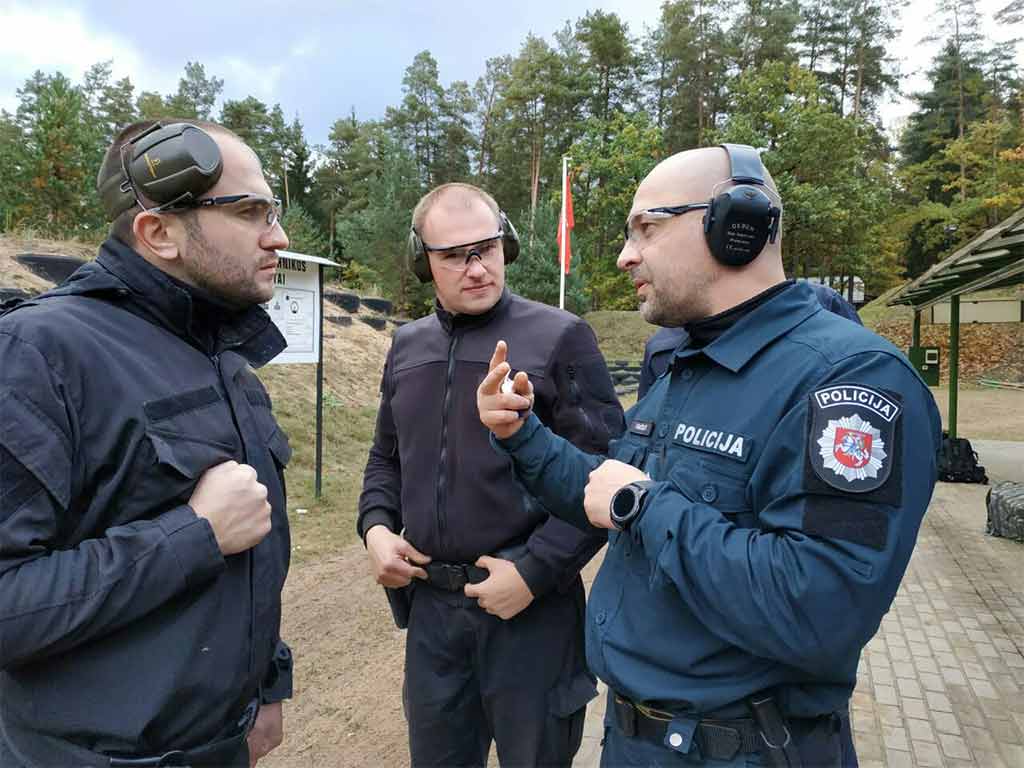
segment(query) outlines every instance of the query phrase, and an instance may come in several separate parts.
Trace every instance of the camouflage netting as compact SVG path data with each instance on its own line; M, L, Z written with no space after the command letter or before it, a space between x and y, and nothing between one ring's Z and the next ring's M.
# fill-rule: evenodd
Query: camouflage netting
M987 527L987 533L991 535L1011 539L1020 542L1024 542L1024 483L1016 482L1001 482L991 487L986 500L988 512Z

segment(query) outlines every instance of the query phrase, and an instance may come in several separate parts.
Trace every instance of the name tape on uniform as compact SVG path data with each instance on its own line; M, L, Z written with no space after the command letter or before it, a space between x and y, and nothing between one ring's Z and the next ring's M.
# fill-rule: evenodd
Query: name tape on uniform
M724 456L740 462L746 462L749 456L752 439L743 435L682 423L678 423L673 435L673 441L678 444Z
M854 405L864 407L877 414L887 422L893 422L900 412L901 407L884 395L873 389L861 386L847 385L839 385L815 391L813 395L820 408L824 409Z
M653 433L654 422L650 421L643 421L635 420L630 423L629 431L635 434L643 436L649 436Z

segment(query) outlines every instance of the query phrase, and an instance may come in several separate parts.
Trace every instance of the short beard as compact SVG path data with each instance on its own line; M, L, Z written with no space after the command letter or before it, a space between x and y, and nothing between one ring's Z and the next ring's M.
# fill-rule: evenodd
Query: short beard
M196 287L208 294L211 298L240 309L256 303L262 302L235 294L225 292L225 277L212 271L212 265L218 263L223 265L228 263L221 251L206 238L198 220L198 211L188 210L182 217L190 255L190 262L188 266L188 277Z
M641 314L645 321L651 324L663 327L680 327L709 316L710 312L708 292L717 277L717 273L699 275L692 271L685 274L676 275L677 280L686 280L686 294L678 295L655 291L653 297L643 302L640 307Z

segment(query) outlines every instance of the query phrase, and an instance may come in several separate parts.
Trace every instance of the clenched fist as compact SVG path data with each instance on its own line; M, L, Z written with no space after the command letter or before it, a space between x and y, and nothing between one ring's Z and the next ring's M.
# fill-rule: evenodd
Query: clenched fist
M251 548L260 542L271 530L271 507L268 501L268 489L258 481L254 467L231 460L212 467L203 473L188 503L197 516L207 519L212 527L218 545L225 556L235 554Z

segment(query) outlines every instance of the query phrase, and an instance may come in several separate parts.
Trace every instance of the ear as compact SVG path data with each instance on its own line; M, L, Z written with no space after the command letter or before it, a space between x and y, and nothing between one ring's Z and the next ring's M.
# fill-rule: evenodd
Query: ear
M132 229L136 242L136 251L148 253L155 257L168 262L176 261L181 256L181 245L186 237L183 224L178 216L168 216L144 211L135 216Z

